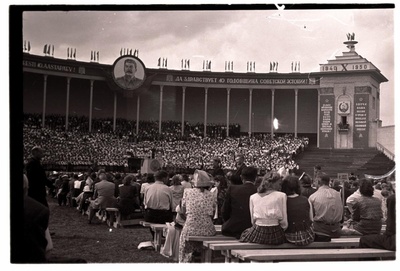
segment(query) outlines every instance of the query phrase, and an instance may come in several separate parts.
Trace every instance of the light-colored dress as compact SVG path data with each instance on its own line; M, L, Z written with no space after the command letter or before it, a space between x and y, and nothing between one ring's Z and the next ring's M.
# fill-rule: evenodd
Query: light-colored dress
M202 243L186 241L188 236L212 236L216 234L215 226L213 224L212 218L214 214L215 206L215 200L211 192L207 190L202 191L196 187L192 189L185 189L182 201L182 208L186 208L186 221L181 233L180 239L179 256L179 263L191 262L193 252L201 252L202 247Z

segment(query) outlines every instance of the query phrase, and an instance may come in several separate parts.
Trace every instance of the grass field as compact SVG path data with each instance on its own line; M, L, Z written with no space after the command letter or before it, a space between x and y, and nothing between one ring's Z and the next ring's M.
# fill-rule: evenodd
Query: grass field
M152 237L149 229L141 226L133 226L115 229L115 228L110 229L105 222L101 222L96 217L92 220L92 224L88 224L87 216L83 216L74 208L67 206L58 206L56 199L48 198L50 213L50 219L49 226L50 232L55 233L52 238L54 248L49 252L49 257L63 257L80 258L84 259L89 263L174 263L173 261L163 256L151 249L147 249L141 250L137 249L140 242L146 241L150 241Z

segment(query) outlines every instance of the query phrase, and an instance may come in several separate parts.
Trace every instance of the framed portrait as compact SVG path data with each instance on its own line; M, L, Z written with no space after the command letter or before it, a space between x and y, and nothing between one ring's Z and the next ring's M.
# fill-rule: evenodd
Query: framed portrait
M112 71L113 79L116 85L125 90L133 90L139 88L144 83L146 76L145 71L145 67L142 61L136 57L132 56L121 56L115 61L112 67Z

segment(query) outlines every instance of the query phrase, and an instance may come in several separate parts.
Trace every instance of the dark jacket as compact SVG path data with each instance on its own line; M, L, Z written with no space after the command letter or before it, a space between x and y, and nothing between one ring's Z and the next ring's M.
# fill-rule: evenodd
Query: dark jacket
M252 227L249 206L249 199L251 195L257 192L257 188L251 183L245 183L241 185L230 185L227 190L225 200L221 210L224 222L222 226L222 234L228 236L233 236L239 239L242 232L246 229Z
M31 157L26 165L27 176L29 183L28 196L29 196L48 207L46 196L46 186L50 188L55 188L53 184L48 180L44 169L40 163L40 160L32 158Z

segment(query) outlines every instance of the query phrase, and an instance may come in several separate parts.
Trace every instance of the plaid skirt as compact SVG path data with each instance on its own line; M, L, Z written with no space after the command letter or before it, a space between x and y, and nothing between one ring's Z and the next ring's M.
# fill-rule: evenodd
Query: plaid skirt
M283 228L280 226L263 226L253 225L252 227L245 230L242 233L239 241L242 242L255 243L264 244L277 245L285 243L285 236Z
M313 226L311 224L311 226L304 230L300 230L292 233L285 233L286 240L290 243L292 243L299 246L304 246L309 244L313 242L315 237Z

